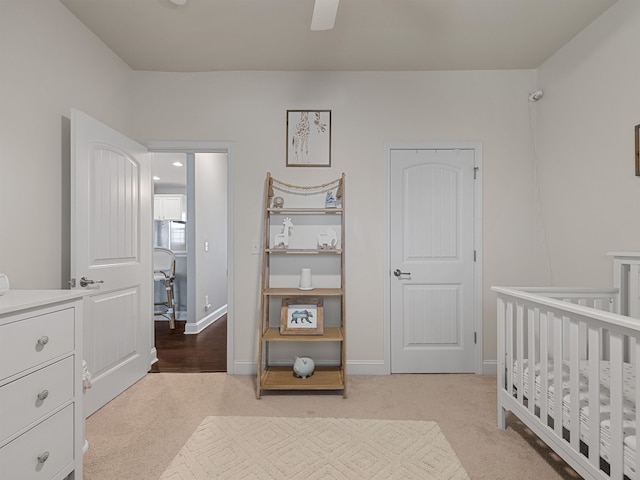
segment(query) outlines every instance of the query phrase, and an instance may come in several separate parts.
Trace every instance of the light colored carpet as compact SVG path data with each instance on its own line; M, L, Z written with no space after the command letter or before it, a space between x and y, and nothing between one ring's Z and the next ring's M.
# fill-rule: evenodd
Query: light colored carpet
M307 392L303 394L267 394L256 400L256 375L158 373L148 375L87 419L87 436L90 446L83 458L83 480L158 480L204 418L211 416L377 419L399 421L436 421L469 476L473 480L577 480L581 478L514 416L508 416L506 430L497 429L497 410L496 377L479 375L383 375L371 376L353 375L348 377L348 399L341 395Z
M469 480L468 476L436 422L425 421L377 420L323 418L209 416L204 419L163 474L160 480L241 479L304 479L308 480L327 479L398 479Z

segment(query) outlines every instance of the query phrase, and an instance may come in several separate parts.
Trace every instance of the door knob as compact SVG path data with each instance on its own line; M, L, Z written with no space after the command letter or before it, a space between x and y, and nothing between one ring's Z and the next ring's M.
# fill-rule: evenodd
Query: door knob
M89 285L103 283L105 282L101 280L97 280L87 279L86 277L82 277L79 282L81 287L85 287Z
M393 273L396 277L400 277L402 275L411 275L411 273L409 272L403 272L399 269L395 269Z

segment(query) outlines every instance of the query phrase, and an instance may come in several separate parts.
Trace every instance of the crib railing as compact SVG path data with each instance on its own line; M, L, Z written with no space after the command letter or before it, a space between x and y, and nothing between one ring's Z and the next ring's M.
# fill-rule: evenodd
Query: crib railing
M622 480L625 472L623 418L623 362L628 359L637 373L640 362L640 323L636 320L616 314L618 289L503 288L493 287L498 297L498 427L504 430L507 411L512 411L555 451L585 478ZM600 399L600 360L610 361L610 423L609 476L601 468L601 420L603 411ZM581 450L580 393L580 362L588 359L586 401L589 407L588 423L583 434L588 430L588 437L583 443L589 447ZM640 375L635 375L636 411L640 411ZM539 386L541 394L536 402L536 376L532 372L535 365L539 366ZM568 399L569 422L563 422L563 399ZM569 377L563 381L563 364L568 365ZM631 478L640 480L640 468L635 468ZM637 450L633 453L634 467L639 465ZM525 365L531 367L525 385ZM551 387L555 393L552 398L548 398ZM525 396L525 387L531 398Z

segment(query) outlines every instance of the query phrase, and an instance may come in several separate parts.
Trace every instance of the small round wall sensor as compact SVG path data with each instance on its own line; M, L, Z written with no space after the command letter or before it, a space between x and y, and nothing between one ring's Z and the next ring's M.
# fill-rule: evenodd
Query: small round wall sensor
M542 98L544 94L545 93L541 90L535 90L530 93L528 98L530 102L536 102Z

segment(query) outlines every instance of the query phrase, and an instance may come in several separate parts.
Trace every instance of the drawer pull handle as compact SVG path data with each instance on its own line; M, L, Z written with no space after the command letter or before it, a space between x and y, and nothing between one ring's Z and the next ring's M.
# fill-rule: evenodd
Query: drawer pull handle
M38 458L38 462L41 464L43 464L48 460L49 456L49 451L45 452L41 455Z
M48 390L45 389L37 395L37 398L42 401L43 401L47 398L49 394Z
M49 341L49 337L45 335L38 339L37 343L39 344L37 345L45 346Z

